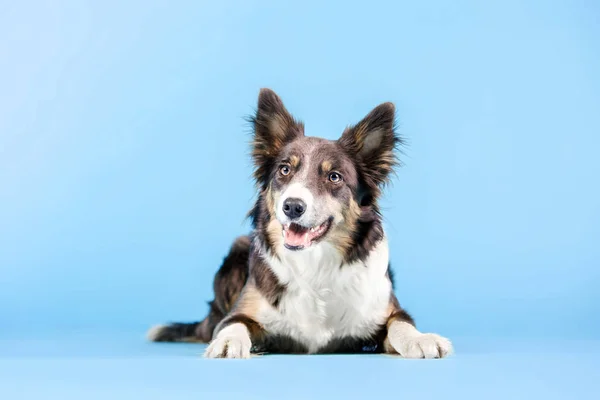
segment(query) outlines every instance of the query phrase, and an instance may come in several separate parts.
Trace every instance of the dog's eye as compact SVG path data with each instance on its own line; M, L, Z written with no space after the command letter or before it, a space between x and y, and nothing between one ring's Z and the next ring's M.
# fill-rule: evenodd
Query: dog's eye
M335 172L331 172L328 177L330 181L334 183L338 183L342 181L342 177L339 173Z
M284 165L280 167L279 171L281 175L286 176L290 174L291 170L289 166L285 165Z

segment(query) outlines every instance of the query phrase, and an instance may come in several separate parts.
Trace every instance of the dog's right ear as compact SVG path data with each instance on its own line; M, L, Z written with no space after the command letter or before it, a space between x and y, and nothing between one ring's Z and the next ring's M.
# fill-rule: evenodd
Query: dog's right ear
M256 114L251 120L254 130L254 138L252 146L252 155L255 166L254 176L258 184L264 187L268 181L268 175L272 168L276 158L283 147L288 143L299 137L304 135L304 127L302 123L295 120L287 110L278 95L274 91L264 88L260 90Z

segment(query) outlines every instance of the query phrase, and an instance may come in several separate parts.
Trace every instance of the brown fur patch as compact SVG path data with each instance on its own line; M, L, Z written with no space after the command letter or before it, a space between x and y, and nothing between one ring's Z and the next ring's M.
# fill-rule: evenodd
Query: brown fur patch
M269 223L267 227L267 234L272 247L275 248L280 248L280 243L282 239L282 226L280 222L276 219L272 218Z
M387 321L387 326L389 328L390 323L396 320L403 321L415 326L415 322L408 312L405 311L400 305L393 292L390 297L390 302L388 308L390 314Z
M326 160L321 163L321 171L325 174L331 171L332 167L332 163L330 161Z
M272 190L273 189L269 186L265 192L264 197L269 217L269 221L266 227L266 232L270 246L271 247L278 248L282 239L282 225L277 219L275 215L275 206L279 199L280 193Z
M329 233L331 241L336 249L342 254L348 254L350 249L354 244L354 236L361 213L360 207L359 206L354 199L350 199L349 205L342 210L343 223L338 225Z
M262 295L256 288L252 281L249 281L244 288L240 295L239 301L238 302L233 310L232 309L233 313L240 313L248 316L254 318L257 316L261 304L264 300Z

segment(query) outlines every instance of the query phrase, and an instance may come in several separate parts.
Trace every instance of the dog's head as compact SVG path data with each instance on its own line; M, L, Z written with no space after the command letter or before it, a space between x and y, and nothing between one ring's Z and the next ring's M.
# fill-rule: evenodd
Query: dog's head
M252 153L255 166L254 176L259 188L259 197L252 214L254 223L266 246L276 251L304 251L323 242L329 242L348 259L360 257L374 245L383 235L377 202L381 190L397 162L395 150L400 140L394 131L395 109L392 103L384 103L378 106L357 124L346 128L339 139L334 141L304 135L304 124L292 117L279 97L270 89L262 89L259 95L257 113L252 119L254 130Z

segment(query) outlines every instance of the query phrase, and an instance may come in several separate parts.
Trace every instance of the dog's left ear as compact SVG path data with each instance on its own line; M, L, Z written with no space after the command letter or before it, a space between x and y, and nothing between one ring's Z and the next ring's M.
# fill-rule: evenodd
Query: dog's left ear
M364 118L357 124L346 129L338 141L348 154L356 158L362 172L362 177L371 189L376 190L388 181L388 176L398 162L395 152L396 146L400 143L400 139L395 132L395 107L393 103L387 102L376 107Z

